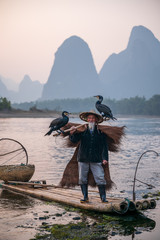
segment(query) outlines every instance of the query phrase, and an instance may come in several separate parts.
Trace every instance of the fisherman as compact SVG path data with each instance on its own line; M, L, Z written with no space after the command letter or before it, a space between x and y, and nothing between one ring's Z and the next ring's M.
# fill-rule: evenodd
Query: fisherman
M99 124L104 121L102 116L92 111L88 112L84 112L79 115L80 119L86 122L86 124L82 124L74 123L70 122L62 128L63 132L62 137L64 138L64 142L63 146L69 148L75 148L75 150L70 161L67 164L63 173L63 175L59 184L60 187L71 188L76 186L81 185L82 191L84 198L80 202L84 203L88 201L88 185L94 187L98 186L102 202L107 202L106 197L106 190L109 190L115 185L110 176L108 156L108 151L115 153L119 151L120 146L122 138L125 134L125 126L120 127L118 126L111 126L104 124Z
M84 198L80 200L82 204L89 201L88 196L88 174L90 169L94 177L95 182L98 187L101 200L104 203L108 202L106 199L106 181L104 175L104 169L101 165L105 166L108 165L108 152L107 135L102 132L98 128L99 123L103 122L103 117L93 111L88 112L84 112L79 115L80 119L84 121L88 122L86 130L82 132L78 132L75 126L71 127L70 135L69 137L71 142L74 143L80 142L77 157L78 162L79 178L79 182Z

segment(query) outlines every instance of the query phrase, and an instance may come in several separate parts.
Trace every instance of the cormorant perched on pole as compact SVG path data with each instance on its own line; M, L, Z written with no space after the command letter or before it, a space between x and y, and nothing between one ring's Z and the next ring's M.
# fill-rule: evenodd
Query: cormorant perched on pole
M103 100L103 97L100 95L96 95L98 96L93 96L99 99L98 100L95 105L96 107L96 108L102 116L104 119L105 121L106 119L106 118L114 120L118 120L114 117L113 116L111 109L107 106L103 104L101 104Z
M51 135L52 132L55 131L59 134L61 134L63 131L59 128L61 128L67 124L69 120L69 113L67 111L63 111L62 113L62 117L54 119L50 124L49 128L51 129L43 136L50 135Z

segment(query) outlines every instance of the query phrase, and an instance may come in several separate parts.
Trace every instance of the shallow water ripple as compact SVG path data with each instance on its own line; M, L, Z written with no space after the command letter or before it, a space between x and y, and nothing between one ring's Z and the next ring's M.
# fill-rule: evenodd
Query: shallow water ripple
M0 138L11 138L15 139L23 144L27 150L30 164L35 164L36 169L32 180L46 180L48 184L57 184L60 182L63 172L75 149L63 148L64 140L58 137L56 138L49 136L44 137L44 134L48 131L48 127L52 119L50 118L41 118L37 119L27 118L11 118L9 119L0 119ZM126 126L126 135L123 140L119 153L110 153L110 171L112 180L116 183L116 187L108 193L108 195L126 197L132 198L132 192L134 175L137 162L142 153L148 150L156 150L160 155L160 119L156 118L119 118L117 122L109 123L113 125ZM0 206L1 214L0 221L2 234L0 239L11 240L9 236L11 232L10 229L14 232L14 239L18 240L22 238L15 237L17 233L24 235L23 240L28 239L36 233L35 229L39 223L38 217L36 217L36 211L38 211L38 216L40 216L40 211L48 209L44 203L34 199L25 197L23 198L16 195L11 195L2 191L0 199ZM141 199L141 195L148 192L155 192L156 190L160 190L160 157L157 158L153 153L148 153L143 156L140 163L137 174L137 179L155 186L153 189L148 189L147 186L139 182L136 182L136 197ZM155 232L156 232L158 227L160 228L159 218L155 210L153 212L148 209L147 213L149 217L153 217L157 224ZM17 227L21 222L26 226L33 228L33 231L25 229L26 230ZM136 239L148 239L145 232L141 231L140 238L136 237ZM51 207L49 211L57 212L59 208L57 206ZM124 239L119 236L110 236L110 239ZM152 239L156 239L153 231L152 230L153 235L149 235ZM83 123L76 119L71 119L71 121ZM58 221L58 219L52 219L52 223ZM14 216L16 224L12 221ZM27 218L26 223L24 216ZM63 216L64 220L68 219ZM61 207L61 211L65 211ZM70 220L73 218L67 218ZM7 221L8 225L5 225Z

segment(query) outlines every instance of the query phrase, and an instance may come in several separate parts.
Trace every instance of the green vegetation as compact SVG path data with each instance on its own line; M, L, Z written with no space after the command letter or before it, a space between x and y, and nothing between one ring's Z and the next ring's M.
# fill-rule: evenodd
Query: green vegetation
M65 211L70 212L78 212L80 217L79 216L78 222L74 221L67 224L48 224L44 221L39 227L38 232L35 237L30 240L46 240L50 239L55 240L97 240L108 239L112 236L127 236L139 234L145 231L150 231L154 229L156 224L154 220L148 218L140 212L132 213L123 215L109 214L99 213L82 209L78 209L73 207L67 206L64 205ZM59 204L52 202L48 202L48 204ZM159 191L155 193L159 195Z
M36 235L35 240L41 239L45 240L49 239L56 240L66 240L64 239L73 240L96 240L108 239L109 236L121 235L122 236L128 236L133 234L140 233L139 230L144 231L149 231L155 228L155 222L147 217L140 213L135 215L117 216L113 215L97 214L93 214L93 218L92 222L88 222L84 214L82 214L82 218L80 222L76 223L70 223L65 225L61 224L48 225L46 224L41 226L41 233Z
M103 102L105 104L110 107L113 113L113 115L119 114L126 115L145 115L156 116L160 116L160 95L154 95L153 97L147 100L143 97L138 97L138 96L130 98L126 98L119 100L117 100L113 99L113 100L105 98ZM95 109L95 105L96 99L93 97L89 98L81 99L59 99L43 101L31 102L29 103L27 102L19 104L13 104L12 106L15 108L26 110L33 109L36 105L36 109L50 110L59 111L66 110L73 113L78 113L83 111L87 111L93 109Z
M142 197L146 199L149 198L155 198L155 200L159 200L160 195L160 191L155 191L157 192L151 192L153 193L150 192L146 194L142 195Z
M8 98L3 97L5 98L1 97L0 98L0 111L11 110L11 102L6 99Z

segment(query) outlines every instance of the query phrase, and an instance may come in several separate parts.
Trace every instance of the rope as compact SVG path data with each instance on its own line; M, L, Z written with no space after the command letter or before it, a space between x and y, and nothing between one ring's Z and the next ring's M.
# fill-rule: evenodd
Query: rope
M15 150L7 153L1 154L0 153L0 157L3 156L13 153L22 149L22 148ZM24 151L24 150L23 149L23 151Z
M111 204L113 212L117 213L121 215L125 214L129 209L130 201L129 199L125 198L125 200L127 203L127 207L124 211L120 211L116 210L113 206L111 201Z
M9 138L2 138L1 137L0 142L3 141L11 141L16 143L20 145L25 153L26 157L26 166L28 163L28 154L25 148L21 143L16 140ZM8 159L7 162L9 161ZM17 149L17 151L18 151L18 150ZM24 157L23 156L23 158L24 158Z
M20 152L14 156L1 164L2 165L3 165L16 157L22 153L23 152ZM24 156L20 159L22 160L25 156ZM24 151L23 149L22 151Z
M156 187L151 184L146 183L140 180L139 181L136 177L136 181L138 181L150 187L154 188Z

